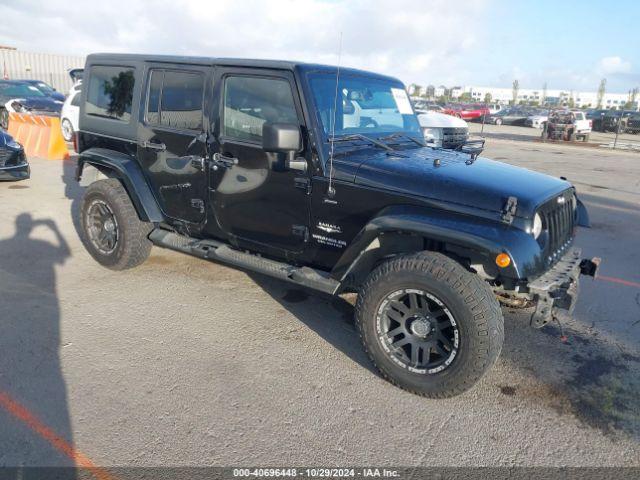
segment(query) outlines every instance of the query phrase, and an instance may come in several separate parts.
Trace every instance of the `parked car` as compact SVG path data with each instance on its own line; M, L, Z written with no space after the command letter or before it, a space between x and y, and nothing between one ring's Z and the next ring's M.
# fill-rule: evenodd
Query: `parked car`
M524 125L527 126L540 129L543 129L548 120L548 110L537 110L539 111L534 111L530 113L530 114L526 119Z
M445 113L445 109L441 106L437 104L425 101L418 101L414 103L414 109L416 113L421 113L434 112Z
M585 113L579 110L558 110L551 113L547 123L547 137L551 139L570 141L576 140L588 141L592 128L592 120L587 119Z
M592 121L592 131L604 131L604 116L611 111L607 109L592 109L585 112L586 118Z
M466 120L471 120L479 118L484 114L488 113L488 109L484 105L480 106L468 105L450 105L444 108L444 113Z
M0 181L14 181L28 179L30 176L30 168L22 146L14 140L12 136L0 128Z
M66 142L72 142L74 134L78 129L79 108L80 102L80 85L71 88L71 89L64 103L60 114L62 135Z
M602 123L602 132L614 132L618 130L618 123L621 122L620 127L620 131L624 131L625 126L627 117L635 114L638 112L627 110L609 110L603 118Z
M466 122L462 119L438 112L432 111L417 114L421 130L427 144L431 146L448 149L457 149L463 146L469 140L469 128Z
M0 126L6 130L8 126L10 112L29 113L40 115L52 115L59 116L63 102L48 97L37 88L27 83L13 80L0 80Z
M355 322L366 352L385 379L412 392L437 399L457 395L473 386L498 358L504 338L504 322L497 297L535 307L531 323L538 327L550 321L559 309L570 309L575 305L579 274L595 275L597 261L584 259L573 242L576 225L588 225L588 214L568 181L463 153L425 146L419 124L403 84L395 78L357 70L296 62L118 54L88 55L80 105L77 179L86 187L78 209L80 234L87 251L99 264L117 271L143 264L153 245L236 266L330 294L356 292ZM354 118L356 105L370 118Z
M634 115L630 115L626 120L625 131L629 133L636 134L640 133L640 113L636 112Z
M488 115L495 114L503 110L505 108L500 104L490 104L488 107Z
M65 95L59 92L54 88L42 81L38 80L32 80L27 79L23 80L18 80L35 87L47 96L54 99L54 100L58 100L64 102L65 98Z
M492 115L488 115L485 119L486 123L498 125L524 125L529 115L529 114L526 110L514 108L509 108Z

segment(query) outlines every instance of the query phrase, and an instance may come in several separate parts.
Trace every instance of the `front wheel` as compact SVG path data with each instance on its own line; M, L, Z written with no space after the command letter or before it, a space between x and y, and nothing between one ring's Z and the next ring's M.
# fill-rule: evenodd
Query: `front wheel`
M141 221L126 191L119 180L111 178L94 182L87 189L83 198L80 211L81 237L86 249L96 261L102 265L113 270L122 270L134 267L144 262L149 256L152 245L148 237L153 225Z
M501 351L504 335L503 317L498 303L490 288L485 282L453 260L439 253L421 252L416 254L400 256L385 262L371 273L361 288L356 307L356 321L365 350L385 378L397 386L420 395L433 398L451 397L470 389L493 364Z
M9 118L9 113L5 110L7 109L1 109L0 112L0 127L5 130L8 130Z

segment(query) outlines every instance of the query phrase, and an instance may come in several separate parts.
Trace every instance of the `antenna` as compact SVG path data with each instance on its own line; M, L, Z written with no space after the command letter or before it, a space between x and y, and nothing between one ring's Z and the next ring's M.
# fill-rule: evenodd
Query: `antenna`
M338 97L339 80L341 59L342 39L342 32L341 30L339 40L338 57L335 88L334 107L332 116L329 161L329 183L327 192L330 197L334 197L335 191L333 188L333 164L335 137L335 128Z

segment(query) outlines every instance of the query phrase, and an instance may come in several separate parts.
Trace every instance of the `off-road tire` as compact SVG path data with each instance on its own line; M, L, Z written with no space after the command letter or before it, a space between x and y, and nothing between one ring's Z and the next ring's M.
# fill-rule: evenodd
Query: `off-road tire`
M113 270L125 270L142 264L149 256L152 244L148 237L152 229L152 224L140 220L129 196L119 180L111 178L96 181L87 188L83 197L80 212L81 238L86 249L97 262L106 267ZM90 206L96 200L104 202L113 213L117 224L118 238L114 250L108 254L103 253L91 242L87 222L87 213Z
M500 354L504 338L504 322L499 303L488 285L478 276L468 271L455 261L439 253L429 252L421 252L413 254L398 256L380 265L367 278L360 289L355 310L355 319L365 351L384 378L400 388L422 396L433 398L444 398L458 395L472 387L494 363ZM460 341L458 353L449 366L438 373L414 373L394 362L382 347L376 331L377 313L385 298L397 289L417 288L431 293L443 301L455 318L460 332Z

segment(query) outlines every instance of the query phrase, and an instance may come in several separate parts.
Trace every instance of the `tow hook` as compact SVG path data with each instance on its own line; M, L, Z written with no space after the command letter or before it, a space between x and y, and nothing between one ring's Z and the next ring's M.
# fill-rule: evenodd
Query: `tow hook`
M590 260L586 259L581 260L579 267L582 275L590 276L596 279L598 269L601 262L601 258L595 257Z

